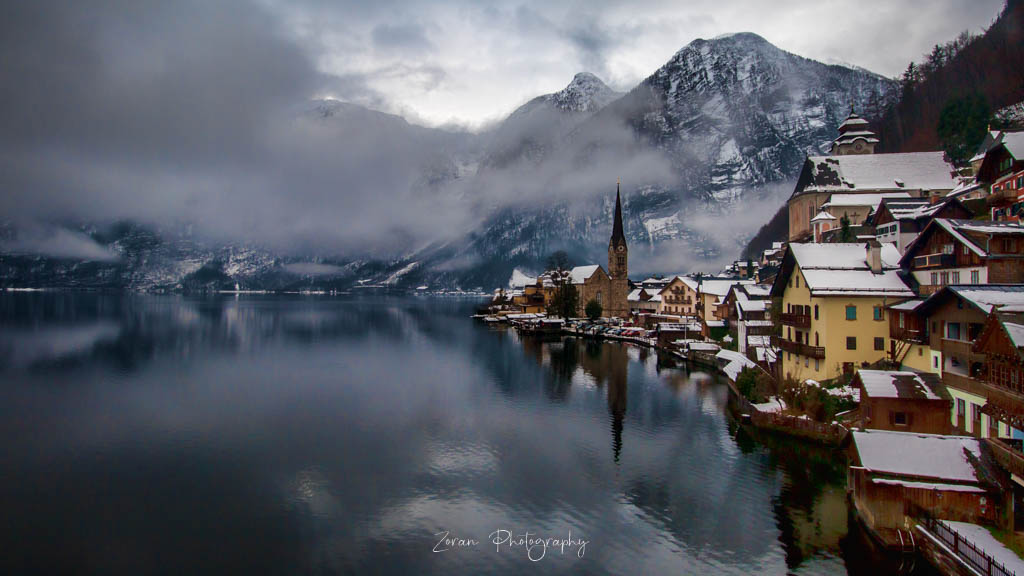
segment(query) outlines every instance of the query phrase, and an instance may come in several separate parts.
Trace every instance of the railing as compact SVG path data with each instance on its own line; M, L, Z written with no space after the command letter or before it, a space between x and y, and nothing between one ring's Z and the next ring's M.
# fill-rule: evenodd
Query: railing
M1019 478L1024 479L1024 453L1018 448L1013 447L1003 439L987 438L983 440L991 449L992 454L996 462L1004 469Z
M927 343L922 330L918 329L898 328L899 327L890 329L890 338L893 340L899 340L917 343Z
M993 559L987 554L942 521L926 516L923 520L927 528L959 558L979 573L991 576L1015 576L1015 573Z
M782 339L776 336L772 336L772 345L785 351L791 353L818 359L825 359L825 347L814 346Z
M941 253L936 253L934 254L918 256L914 258L914 267L917 268L942 267L950 267L955 266L955 254Z
M780 320L783 325L793 326L800 328L810 328L810 315L801 313L780 313Z

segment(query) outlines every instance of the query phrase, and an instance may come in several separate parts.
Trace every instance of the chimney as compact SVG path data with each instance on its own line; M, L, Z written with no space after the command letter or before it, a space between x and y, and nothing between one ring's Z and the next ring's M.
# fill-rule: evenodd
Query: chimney
M870 269L873 274L882 274L881 244L875 239L871 239L866 244L866 261Z

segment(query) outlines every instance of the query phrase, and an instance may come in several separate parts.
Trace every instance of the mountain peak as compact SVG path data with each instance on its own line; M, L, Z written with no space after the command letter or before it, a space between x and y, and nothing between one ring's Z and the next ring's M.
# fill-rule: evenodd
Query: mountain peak
M563 110L583 112L594 112L621 95L612 90L597 76L589 72L581 72L576 74L566 88L558 92L549 95L545 97L548 102Z

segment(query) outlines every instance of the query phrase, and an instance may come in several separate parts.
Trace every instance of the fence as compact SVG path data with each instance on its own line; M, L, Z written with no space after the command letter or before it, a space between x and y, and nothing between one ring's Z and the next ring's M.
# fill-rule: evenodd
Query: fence
M929 530L962 560L979 573L991 576L1014 576L1014 572L1008 570L1005 566L994 560L984 552L943 522L932 518L926 518L925 523Z
M818 440L826 443L839 445L846 436L849 430L837 423L825 423L790 415L760 412L755 411L751 416L751 421L755 426L773 429Z

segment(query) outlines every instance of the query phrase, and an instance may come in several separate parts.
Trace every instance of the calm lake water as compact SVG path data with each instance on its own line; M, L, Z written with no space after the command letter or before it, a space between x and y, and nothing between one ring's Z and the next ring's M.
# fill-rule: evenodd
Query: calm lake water
M741 429L727 414L728 389L722 382L635 346L564 339L544 343L469 320L475 302L419 299L353 299L267 296L201 298L54 293L0 293L0 428L5 446L0 461L0 573L270 573L511 574L532 573L641 574L896 574L899 561L883 561L848 515L843 466L827 451ZM573 540L563 548L490 543L528 531L532 537ZM438 544L445 532L468 545Z

